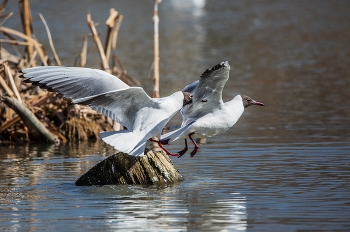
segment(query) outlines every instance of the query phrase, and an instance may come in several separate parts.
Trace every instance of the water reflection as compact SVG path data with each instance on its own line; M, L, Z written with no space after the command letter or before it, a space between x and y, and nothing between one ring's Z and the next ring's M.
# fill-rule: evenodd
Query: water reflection
M196 19L202 17L206 12L205 8L206 2L206 0L187 0L189 1L184 0L180 0L176 1L177 0L171 0L170 3L172 8L176 8L177 11L189 13L191 14L190 18L193 19L193 18Z
M169 188L163 189L145 188L125 186L105 186L101 187L95 187L81 190L87 193L102 197L108 196L111 199L105 203L106 209L102 217L107 219L109 229L122 229L137 230L142 225L149 231L155 231L166 230L176 231L197 230L202 231L208 229L216 231L238 231L246 230L247 224L246 198L237 193L229 193L225 198L217 199L217 192L201 192L200 196L193 192L189 192L184 195L180 188Z

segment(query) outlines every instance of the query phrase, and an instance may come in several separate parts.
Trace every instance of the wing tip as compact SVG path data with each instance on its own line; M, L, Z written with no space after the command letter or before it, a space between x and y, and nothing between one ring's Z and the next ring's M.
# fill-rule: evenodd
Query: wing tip
M208 70L212 71L217 70L223 67L229 67L229 62L228 61L224 61L222 62L221 62L213 67L209 69Z
M227 61L223 61L216 65L211 68L207 69L202 75L201 77L205 76L207 74L225 67L230 68L229 62Z

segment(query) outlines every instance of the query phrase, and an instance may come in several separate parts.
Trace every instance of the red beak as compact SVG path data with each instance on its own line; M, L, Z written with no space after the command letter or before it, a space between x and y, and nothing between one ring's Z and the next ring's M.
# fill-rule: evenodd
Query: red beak
M252 103L250 104L254 105L265 106L264 103L260 102L259 102L252 100Z

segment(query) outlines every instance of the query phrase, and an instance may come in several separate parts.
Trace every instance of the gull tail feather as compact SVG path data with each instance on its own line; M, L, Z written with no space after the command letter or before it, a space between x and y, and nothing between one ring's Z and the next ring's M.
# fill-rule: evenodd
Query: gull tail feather
M100 132L100 137L101 137L103 141L112 146L117 150L128 154L132 156L143 156L146 144L147 139L143 136L142 135L138 135L130 131L126 130L125 130L120 131Z
M190 126L196 121L194 121L178 129L167 133L161 136L160 140L165 140L169 139L168 143L170 143L179 139L184 138L190 133L191 133L190 128Z

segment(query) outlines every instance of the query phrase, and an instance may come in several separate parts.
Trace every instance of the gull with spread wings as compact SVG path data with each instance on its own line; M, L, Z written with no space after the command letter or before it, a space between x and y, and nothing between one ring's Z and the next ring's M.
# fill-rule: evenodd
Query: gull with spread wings
M230 101L224 103L222 99L222 94L223 88L229 77L230 66L228 61L224 61L207 70L201 75L200 79L186 86L182 91L193 93L192 104L186 105L181 109L182 120L182 124L180 128L171 132L162 135L158 143L169 155L178 155L180 157L187 152L188 148L187 143L187 137L191 140L194 145L194 149L191 153L192 158L197 153L199 146L194 140L194 138L204 138L213 136L225 132L235 124L244 112L244 109L252 105L264 106L264 104L256 101L245 95L237 95ZM163 146L181 138L185 138L185 148L177 153L175 154L171 153Z
M27 78L24 82L33 84L61 94L66 98L72 99L73 103L77 103L87 105L93 109L111 118L127 128L120 131L101 132L100 135L103 141L113 146L115 149L133 156L143 156L147 140L155 136L159 136L166 123L184 106L188 104L192 101L192 94L187 92L178 91L167 97L159 98L150 98L141 87L131 87L124 83L119 78L101 70L75 67L45 66L29 68L22 70L22 78Z

